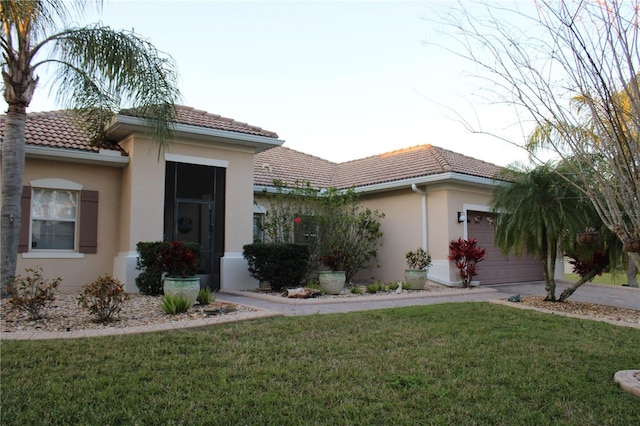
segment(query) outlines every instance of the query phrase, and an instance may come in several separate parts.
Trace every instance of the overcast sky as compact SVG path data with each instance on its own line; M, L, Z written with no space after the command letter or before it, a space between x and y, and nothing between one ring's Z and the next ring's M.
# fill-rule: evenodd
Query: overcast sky
M311 2L307 1L112 1L105 1L102 14L90 13L79 25L100 21L115 29L131 29L147 38L160 50L173 57L178 65L183 104L277 132L288 147L333 161L340 162L427 143L501 165L527 160L523 151L495 138L473 135L454 119L454 110L471 122L479 122L485 130L509 135L516 143L524 139L514 114L508 107L489 106L477 99L478 82L468 77L472 69L470 64L425 41L440 41L439 30L428 18L436 12L445 13L456 2L410 1ZM44 87L39 88L28 112L59 109Z

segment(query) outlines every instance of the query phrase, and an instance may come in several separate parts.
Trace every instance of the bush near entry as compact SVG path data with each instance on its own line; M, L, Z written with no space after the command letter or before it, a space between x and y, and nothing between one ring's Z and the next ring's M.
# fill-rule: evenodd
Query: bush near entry
M309 266L309 249L307 245L291 243L256 243L243 246L243 254L249 265L249 271L253 277L262 283L268 283L272 290L277 291L286 288L291 288L299 286L307 274Z

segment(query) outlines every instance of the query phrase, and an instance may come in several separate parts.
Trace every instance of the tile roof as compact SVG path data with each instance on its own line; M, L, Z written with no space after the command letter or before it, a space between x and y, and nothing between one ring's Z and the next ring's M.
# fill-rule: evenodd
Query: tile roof
M454 172L478 177L491 178L500 170L499 166L431 145L420 145L342 163L335 163L282 146L273 148L255 155L254 160L254 183L258 185L271 186L275 178L289 184L294 184L296 180L309 181L314 188L325 188L329 187L344 188L355 186L360 187L449 172ZM69 111L28 113L25 129L27 145L69 149L98 153L99 148L91 145L77 118ZM188 107L179 106L177 110L177 123L274 138L279 137L276 133L230 119ZM4 137L5 116L0 116L0 138ZM102 148L120 150L119 145L103 146ZM132 115L130 111L123 111L123 115Z
M99 152L100 147L90 145L87 137L78 118L68 111L53 111L51 112L39 112L27 114L25 126L25 136L27 145L41 146L45 147L69 149L82 151L95 152ZM0 137L4 139L5 123L5 115L0 116ZM119 149L116 147L107 147L113 149Z
M251 125L218 115L209 113L205 111L185 106L177 106L176 111L177 112L176 123L214 129L261 136L272 138L278 138L277 133L263 129L259 127ZM120 112L121 115L137 117L135 109L125 109Z
M100 147L90 145L87 135L84 131L79 120L71 111L61 110L57 111L28 113L25 126L26 143L30 145L78 150L98 153ZM227 118L189 107L178 106L176 122L182 124L273 138L279 137L276 133ZM1 115L0 120L0 138L4 138L5 115ZM122 110L121 115L135 116L134 111L130 110ZM119 146L107 144L101 148L120 150Z
M501 168L493 164L427 144L412 147L341 163L334 163L297 151L284 147L276 147L255 155L254 160L254 184L259 185L270 186L275 178L292 185L296 179L309 181L312 187L321 188L331 187L344 188L355 186L360 187L450 172L492 179Z

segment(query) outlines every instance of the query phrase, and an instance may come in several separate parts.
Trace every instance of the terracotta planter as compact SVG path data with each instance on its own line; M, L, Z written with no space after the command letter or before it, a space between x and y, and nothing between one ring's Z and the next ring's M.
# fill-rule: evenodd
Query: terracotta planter
M576 240L578 244L584 244L582 245L598 243L599 239L599 233L597 232L584 232L582 233L578 233L576 237Z
M420 290L424 289L425 284L427 276L426 270L420 270L422 269L415 270L411 269L407 269L404 274L405 282L409 283L411 290Z
M624 242L623 245L623 251L628 252L640 252L640 238L636 238Z
M181 295L188 301L190 306L192 306L197 298L200 287L200 277L196 276L192 277L167 277L164 279L163 290L165 295L169 295L176 296Z
M325 293L332 295L337 295L341 293L344 288L344 285L346 280L345 271L319 271L319 280L320 286Z

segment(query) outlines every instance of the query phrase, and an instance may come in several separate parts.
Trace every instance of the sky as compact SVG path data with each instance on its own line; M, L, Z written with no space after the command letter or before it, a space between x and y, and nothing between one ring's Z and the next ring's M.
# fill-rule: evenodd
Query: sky
M115 29L133 29L177 62L182 104L276 132L285 142L284 146L335 162L342 162L423 144L430 144L500 165L527 161L525 151L497 138L473 134L456 119L457 115L491 133L498 133L517 143L525 140L516 115L508 106L491 105L476 96L481 84L469 76L473 66L434 44L440 40L442 30L430 20L434 13L445 13L457 3L444 1L359 1L353 2L331 1L140 1L106 0L101 13L89 12L77 25L100 22ZM47 75L42 75L41 84L29 108L29 112L60 109L46 87Z

